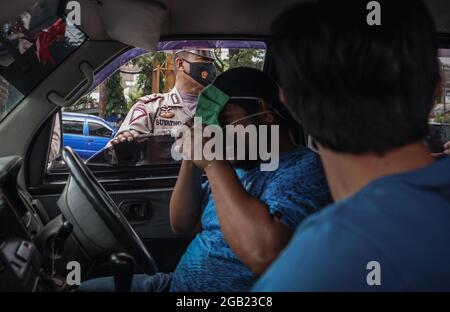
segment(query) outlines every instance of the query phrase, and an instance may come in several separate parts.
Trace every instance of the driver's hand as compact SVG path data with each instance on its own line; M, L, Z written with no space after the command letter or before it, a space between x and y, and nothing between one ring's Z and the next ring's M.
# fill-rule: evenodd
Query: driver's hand
M203 170L209 165L216 160L208 160L203 153L204 149L204 145L212 138L208 137L202 136L202 140L200 142L194 138L196 130L194 130L195 126L191 128L190 134L190 138L186 137L182 137L175 142L175 148L176 152L181 153L183 160L191 160L195 165L199 169ZM195 150L200 151L201 155L201 159L196 159L195 154L196 156Z
M116 136L115 138L111 140L111 144L114 145L126 142L132 142L136 140L140 133L134 130L128 130L130 131L125 131Z

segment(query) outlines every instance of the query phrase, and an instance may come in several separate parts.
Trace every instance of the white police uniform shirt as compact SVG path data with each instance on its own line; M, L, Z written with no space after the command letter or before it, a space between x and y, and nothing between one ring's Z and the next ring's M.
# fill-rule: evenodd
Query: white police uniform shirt
M175 87L170 92L153 94L141 98L133 106L130 110L116 135L132 130L136 131L140 134L150 134L146 144L142 146L142 156L140 156L144 164L165 164L179 162L172 158L171 150L175 140L176 129L182 126L193 120L194 115L185 104ZM112 163L117 163L119 159L115 156L112 156ZM107 146L111 146L110 142Z
M157 93L142 97L133 106L127 115L117 134L119 134L125 131L135 130L141 134L166 135L172 135L177 128L185 124L194 118L193 114L184 104L182 98L175 87L169 93Z

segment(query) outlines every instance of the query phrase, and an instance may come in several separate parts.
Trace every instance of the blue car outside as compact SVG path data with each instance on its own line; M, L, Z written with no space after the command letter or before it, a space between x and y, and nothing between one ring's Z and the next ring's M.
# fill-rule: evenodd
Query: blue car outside
M82 159L87 159L102 149L116 134L117 130L103 119L97 116L74 113L62 113L63 135L63 142L64 146L70 146Z

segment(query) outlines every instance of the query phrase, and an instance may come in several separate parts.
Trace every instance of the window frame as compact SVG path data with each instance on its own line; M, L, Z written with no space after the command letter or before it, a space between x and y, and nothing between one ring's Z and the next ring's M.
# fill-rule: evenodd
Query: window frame
M162 174L161 177L167 177L172 178L177 176L181 163L174 164L151 164L136 166L124 166L116 167L105 164L87 164L91 171L95 174L110 176L115 174L129 178L128 173L132 173L137 174L143 172L157 172ZM96 70L94 80L93 87L86 93L88 94L106 79L107 79L124 64L129 61L150 52L137 48L129 47L104 64L100 69ZM207 37L202 36L188 37L179 36L175 37L161 37L159 42L191 40L194 41L204 40L219 41L253 41L265 44L265 53L263 65L261 70L266 71L271 63L270 47L268 37L264 37L258 36L254 37L250 36L239 37L231 36ZM66 168L59 168L51 171L46 170L45 174L45 178L50 181L55 180L59 180L63 177L67 176L68 173ZM110 65L116 63L117 66L111 69ZM89 132L86 119L87 134ZM113 183L117 183L116 179L112 179ZM123 58L130 54L133 56ZM133 54L133 51L138 54ZM61 149L64 147L61 144Z

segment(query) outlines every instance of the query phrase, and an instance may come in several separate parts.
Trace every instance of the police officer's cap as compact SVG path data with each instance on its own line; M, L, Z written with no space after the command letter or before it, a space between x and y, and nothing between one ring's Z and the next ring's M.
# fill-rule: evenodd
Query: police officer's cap
M175 55L176 55L181 52L185 52L200 56L212 60L210 61L214 61L215 60L215 56L213 50L211 49L182 49L184 50L179 50L175 51Z

